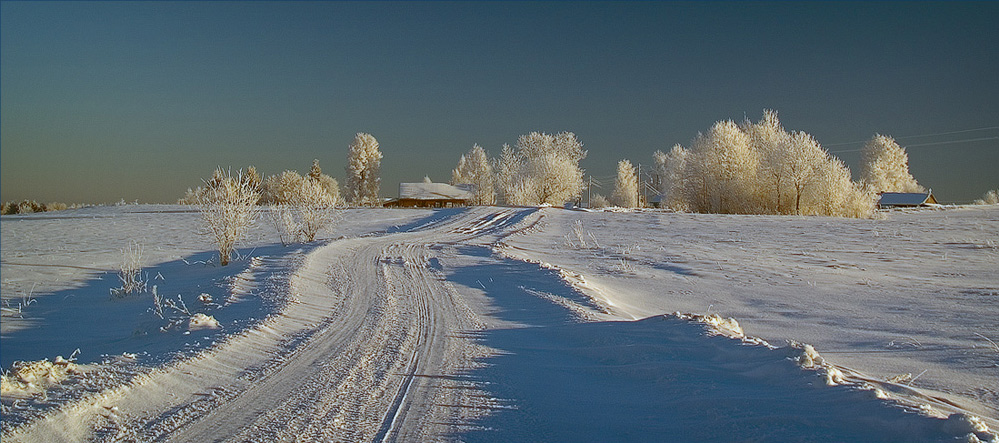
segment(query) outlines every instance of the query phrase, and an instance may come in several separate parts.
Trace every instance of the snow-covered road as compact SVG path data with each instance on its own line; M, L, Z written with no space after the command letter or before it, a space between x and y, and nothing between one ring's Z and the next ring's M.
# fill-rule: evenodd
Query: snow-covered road
M279 440L350 441L390 440L417 441L441 436L453 430L451 425L472 417L455 405L475 405L474 389L463 389L461 381L449 379L471 360L472 341L461 336L482 326L444 277L434 250L498 233L533 211L509 210L484 215L473 211L442 211L388 233L335 241L310 253L301 263L279 263L257 269L257 273L291 274L287 280L288 304L259 327L232 338L197 358L167 367L93 400L68 407L27 427L21 438L37 441L84 438L136 438L140 440L206 441Z

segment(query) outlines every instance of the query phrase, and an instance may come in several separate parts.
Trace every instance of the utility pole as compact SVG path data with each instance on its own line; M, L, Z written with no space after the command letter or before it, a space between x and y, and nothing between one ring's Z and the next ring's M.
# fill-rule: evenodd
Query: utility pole
M593 183L593 178L591 174L589 177L587 188L587 207L588 209L592 207L591 192L592 185Z
M638 181L637 185L638 185L637 193L638 193L637 197L638 205L639 207L643 207L643 198L642 200L644 190L642 178L642 166L640 162L638 165L638 178L637 176Z

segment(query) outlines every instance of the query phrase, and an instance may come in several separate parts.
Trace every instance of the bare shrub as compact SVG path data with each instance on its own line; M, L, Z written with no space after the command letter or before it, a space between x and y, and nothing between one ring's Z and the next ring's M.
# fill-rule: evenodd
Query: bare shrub
M199 186L199 187L192 189L193 188L188 188L184 196L177 200L177 204L182 205L197 205L199 200L199 196L204 193L204 188Z
M586 249L601 248L595 237L590 233L584 230L583 225L581 220L576 220L571 227L571 231L564 236L566 245L568 248L577 250Z
M337 219L336 207L338 202L318 180L308 179L302 182L299 192L294 195L290 202L296 213L300 232L303 239L307 242L313 241L318 233L332 225Z
M20 291L20 300L15 308L11 303L11 300L3 300L3 305L0 309L0 313L7 316L23 318L23 310L32 304L37 302L37 299L33 297L33 293L34 289L37 284L33 284L31 289L28 292Z
M203 186L199 186L195 188L188 188L184 196L177 200L177 204L182 205L199 205L201 200L206 192L209 191ZM246 172L243 176L243 180L247 182L250 186L259 192L261 192L263 185L261 177L254 166L249 166ZM262 196L259 201L265 201Z
M44 212L48 210L46 205L37 202L32 200L24 200L20 202L4 202L1 211L2 215L27 214L31 213Z
M35 201L31 201L25 200L20 203L18 212L24 214L28 213L32 213L45 212L44 205L40 204Z
M136 242L132 241L129 245L121 250L122 254L122 260L119 270L118 276L122 286L118 288L112 288L111 291L112 296L119 297L123 297L133 293L141 293L147 291L147 278L143 278L141 266L142 254L142 245Z
M13 201L3 202L0 214L5 215L12 215L21 213L25 214L29 213L44 212L59 211L83 206L78 204L69 205L65 203L57 202L42 204L32 200L24 200L20 202Z
M295 210L291 205L284 203L279 203L271 206L267 219L277 231L282 245L287 246L293 243L297 243L300 238L300 233L294 212Z
M203 217L205 234L210 235L212 240L219 250L220 264L224 266L228 264L237 243L243 239L254 222L254 208L261 195L253 181L241 171L234 176L230 170L225 170L220 167L215 172L212 178L205 182L204 191L198 198L198 204Z
M610 206L610 203L607 198L600 194L593 194L590 199L590 208L605 208Z
M217 329L221 326L213 317L202 313L193 313L186 305L181 295L177 295L176 300L162 296L158 292L155 284L152 288L152 296L153 306L147 310L161 319L167 321L165 326L160 327L160 332L166 332L177 329L185 325L188 325L188 330L208 329Z
M323 181L309 177L297 182L297 187L286 193L288 201L274 205L269 212L269 220L278 232L283 246L300 241L310 242L314 241L317 234L323 230L332 226L338 219L337 207L341 204L337 195L333 195Z

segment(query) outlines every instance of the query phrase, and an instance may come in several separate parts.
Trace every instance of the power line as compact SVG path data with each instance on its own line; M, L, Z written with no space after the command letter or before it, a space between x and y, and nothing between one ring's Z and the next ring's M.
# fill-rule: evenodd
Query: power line
M937 142L926 143L903 146L903 148L906 148L940 145L960 143L980 141L995 140L999 140L999 136L995 136L989 137L957 140ZM860 149L829 151L831 153L839 153L858 152L863 150L862 148Z
M918 138L935 136L956 134L989 130L999 129L999 126L993 126L989 127L978 128L961 130L927 134L893 137L897 140L901 139ZM849 145L861 143L865 143L869 140L865 140L861 141L849 142L841 143L827 144L824 146L836 146ZM842 152L850 152L848 151L839 151Z

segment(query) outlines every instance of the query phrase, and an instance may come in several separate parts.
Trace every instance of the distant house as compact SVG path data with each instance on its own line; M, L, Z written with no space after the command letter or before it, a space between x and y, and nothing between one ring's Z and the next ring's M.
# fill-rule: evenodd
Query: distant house
M443 183L400 183L399 198L386 203L385 206L392 207L427 207L436 208L462 206L467 206L474 196L474 185L451 185Z
M878 205L880 209L902 207L916 207L933 205L937 205L938 203L932 194L932 190L925 193L903 193L885 192L880 194Z

